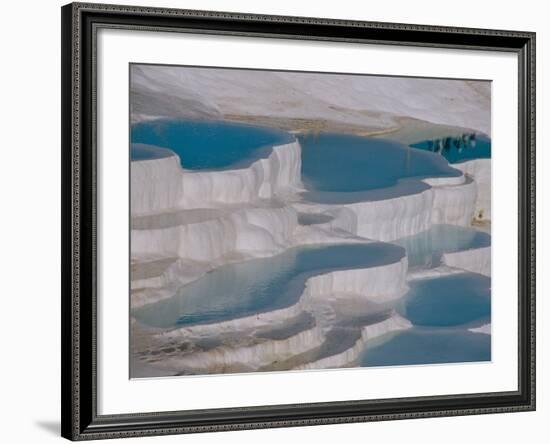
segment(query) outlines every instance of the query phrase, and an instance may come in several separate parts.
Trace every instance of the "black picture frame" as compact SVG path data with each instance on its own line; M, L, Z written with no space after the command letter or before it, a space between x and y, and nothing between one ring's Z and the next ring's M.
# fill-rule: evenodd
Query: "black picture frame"
M535 410L535 33L529 32L461 28L314 18L259 15L95 4L73 3L62 7L61 60L62 108L62 371L62 437L78 440L324 424L524 411ZM100 27L234 35L400 45L512 52L517 55L519 70L519 130L518 147L519 169L519 233L518 379L518 391L378 400L351 401L131 414L97 415L96 341L96 253L97 181L96 146L96 94L95 71L96 32Z

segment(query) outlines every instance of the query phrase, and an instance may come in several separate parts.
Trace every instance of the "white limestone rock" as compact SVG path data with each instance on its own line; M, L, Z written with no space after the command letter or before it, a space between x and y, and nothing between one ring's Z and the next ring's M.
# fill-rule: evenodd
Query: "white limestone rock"
M458 268L475 273L481 274L490 277L491 275L491 247L486 247L482 248L472 249L467 250L443 254L442 258L442 262L446 265L451 267Z
M464 173L474 179L477 189L477 195L475 211L475 218L480 221L491 220L491 159L476 159L456 164L453 164L453 167L459 169Z
M491 332L492 328L491 323L488 323L488 324L481 325L483 326L468 329L468 331L475 333L482 334L491 335Z
M225 204L248 204L257 200L274 198L279 194L286 194L289 188L301 188L301 148L298 140L290 143L273 147L271 154L266 158L258 159L247 168L213 171L192 171L181 168L177 154L166 158L141 161L132 161L131 166L131 193L132 199L131 210L132 216L146 215L179 208L189 209L214 207Z
M389 333L408 329L413 326L408 320L395 313L390 318L375 324L368 325L362 328L361 336L352 347L340 353L312 362L298 366L294 369L319 369L344 367L352 365L359 357L368 345L368 341Z

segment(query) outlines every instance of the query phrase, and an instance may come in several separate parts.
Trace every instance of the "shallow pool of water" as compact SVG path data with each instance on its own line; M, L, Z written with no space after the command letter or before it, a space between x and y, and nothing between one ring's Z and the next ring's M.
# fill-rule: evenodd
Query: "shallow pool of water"
M364 367L377 366L452 363L491 361L491 335L474 333L464 330L414 328L407 331L399 333L378 345L368 346L359 359L360 365Z
M344 134L323 133L318 135L298 136L302 149L302 179L309 192L305 195L315 201L323 201L324 197L329 198L331 193L341 193L343 199L347 195L373 190L384 189L395 186L400 180L408 178L441 177L460 177L461 172L449 166L448 162L440 155L412 148L400 143L371 137L363 137ZM408 188L417 191L411 183L399 192L406 194ZM327 197L322 195L328 193Z
M461 273L435 278L414 280L408 283L410 288L407 294L399 303L398 310L401 314L415 325L437 327L445 327L463 325L476 321L486 320L490 323L491 307L491 279L485 276L473 273Z
M487 247L491 245L491 237L489 234L482 232L470 227L464 227L452 225L439 224L441 225L433 225L430 229L415 235L399 239L392 242L405 248L407 252L409 268L414 268L418 267L431 268L441 265L441 258L443 253L453 252L477 248Z
M217 322L289 306L295 303L304 291L306 280L312 276L336 270L365 268L393 263L401 259L405 253L401 247L391 244L374 243L362 245L354 244L295 247L275 256L222 266L208 273L196 281L181 287L175 297L133 310L133 314L140 322L157 327L167 327L200 323Z
M272 128L223 121L201 120L156 120L131 125L131 139L132 143L146 144L169 149L179 156L183 168L193 170L210 170L234 168L246 168L257 159L268 157L273 146L292 142L296 139L290 133Z

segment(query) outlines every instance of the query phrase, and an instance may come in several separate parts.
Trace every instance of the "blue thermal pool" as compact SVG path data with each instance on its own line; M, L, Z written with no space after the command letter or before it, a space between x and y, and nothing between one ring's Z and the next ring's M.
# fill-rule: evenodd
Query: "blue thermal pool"
M416 143L411 145L412 147L423 150L440 154L452 164L474 159L485 158L491 158L491 139L483 135L466 134L456 137L450 137L434 140L428 140Z
M485 321L490 322L491 310L491 278L473 273L461 273L435 278L416 280L409 282L410 289L404 298L399 302L398 311L415 325L437 327L457 326L479 321Z
M481 232L473 228L442 224L432 226L431 229L409 237L402 238L392 242L405 248L407 252L409 268L421 267L426 268L438 267L441 263L441 257L443 253L453 252L477 248L487 247L491 245L491 237L488 233Z
M397 334L378 345L368 346L359 359L360 365L364 367L377 366L452 363L491 361L491 335L473 333L466 330L423 328L414 328Z
M324 203L342 203L363 200L380 200L402 195L417 193L429 187L418 179L429 177L460 177L461 172L449 166L448 162L442 156L426 151L412 148L397 142L369 137L363 137L345 134L323 133L318 135L298 136L302 149L302 179L307 191L304 196L308 201ZM404 179L413 179L404 184L399 185Z
M295 247L275 256L222 266L208 273L201 278L180 288L175 297L136 309L132 312L136 319L147 325L164 328L182 325L217 322L286 307L295 303L304 291L306 280L312 276L335 270L365 268L393 263L401 259L405 252L400 246L382 243L354 244Z
M489 361L491 357L491 335L469 332L468 328L491 322L490 278L472 273L463 273L438 278L413 281L409 283L410 289L407 295L398 304L397 311L415 325L412 329L387 336L368 343L359 360L361 366L377 366L427 364L458 362Z
M134 124L131 128L131 140L133 144L146 144L169 149L180 157L182 167L191 170L210 170L236 168L246 168L257 159L268 157L273 146L293 142L296 138L287 132L267 127L219 121L203 120L157 120ZM132 151L132 160L140 160L135 158Z

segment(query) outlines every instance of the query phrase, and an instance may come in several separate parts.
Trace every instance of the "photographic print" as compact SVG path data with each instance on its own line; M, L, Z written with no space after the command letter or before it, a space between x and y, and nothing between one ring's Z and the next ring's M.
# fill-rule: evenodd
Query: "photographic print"
M130 74L130 378L365 367L491 362L491 82L486 80L401 77L343 73L303 72L137 64L130 64Z

